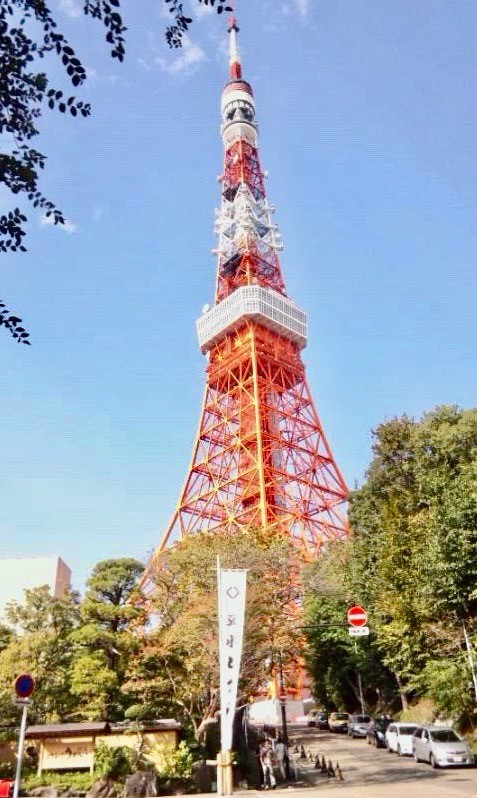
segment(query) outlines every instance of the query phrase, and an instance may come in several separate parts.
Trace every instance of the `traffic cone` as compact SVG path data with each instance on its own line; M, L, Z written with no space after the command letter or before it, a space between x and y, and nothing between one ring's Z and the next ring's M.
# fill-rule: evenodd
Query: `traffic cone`
M326 775L327 775L327 767L326 762L324 756L322 756L321 765L321 772Z
M317 754L315 760L315 766L314 764L315 769L320 769L321 767L320 757L319 754Z
M344 781L343 775L340 767L338 761L336 764L335 771L336 777L337 777L339 781Z
M328 765L327 771L329 777L335 777L335 773L331 760L329 760Z

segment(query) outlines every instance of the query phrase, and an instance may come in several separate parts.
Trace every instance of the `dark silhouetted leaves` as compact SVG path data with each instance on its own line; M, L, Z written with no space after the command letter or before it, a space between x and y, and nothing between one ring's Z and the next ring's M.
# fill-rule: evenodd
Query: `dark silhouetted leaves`
M5 329L9 331L13 338L19 343L30 345L29 334L23 327L17 326L21 323L22 319L17 316L11 314L3 302L0 302L0 327L5 327Z
M68 110L70 117L88 117L91 112L90 105L73 97L66 98L62 90L49 87L49 79L45 72L35 71L40 60L51 54L57 55L64 69L65 76L76 89L86 81L86 71L73 48L59 30L47 0L0 0L0 134L5 142L13 138L15 149L11 152L0 152L0 182L14 195L23 194L34 207L43 211L47 218L53 217L54 225L66 223L62 212L40 192L38 185L38 177L45 164L46 156L31 147L29 141L40 133L37 126L45 108L65 114ZM121 0L84 0L84 13L104 26L105 39L110 48L111 56L121 62L125 59L125 28L120 11ZM0 252L26 252L24 223L28 220L16 207L11 213L0 215ZM179 0L158 0L168 7L174 22L165 32L166 42L173 48L181 48L184 36L193 20L184 13L184 3ZM7 311L0 303L0 325L14 332L14 326ZM198 0L220 12L232 11L230 6L215 0ZM15 332L16 341L29 344L27 332Z

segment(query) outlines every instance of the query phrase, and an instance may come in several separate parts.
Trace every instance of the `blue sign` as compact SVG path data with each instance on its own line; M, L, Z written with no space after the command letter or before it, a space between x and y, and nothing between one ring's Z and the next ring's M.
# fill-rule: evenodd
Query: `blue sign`
M28 674L22 674L16 679L15 684L15 692L19 698L29 698L33 692L35 688L35 682L32 676Z

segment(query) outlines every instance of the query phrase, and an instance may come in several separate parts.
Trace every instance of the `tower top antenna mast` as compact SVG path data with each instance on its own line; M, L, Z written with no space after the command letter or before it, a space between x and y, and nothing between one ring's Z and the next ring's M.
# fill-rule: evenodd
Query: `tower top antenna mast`
M230 61L230 74L232 80L239 80L242 76L241 60L238 48L237 36L239 29L235 15L235 3L231 1L231 14L229 20L230 24L228 29L230 40L229 38Z

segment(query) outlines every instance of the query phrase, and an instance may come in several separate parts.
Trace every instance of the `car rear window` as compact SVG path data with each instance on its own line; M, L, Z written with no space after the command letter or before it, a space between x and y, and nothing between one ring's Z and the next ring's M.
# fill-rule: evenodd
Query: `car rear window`
M354 718L355 722L360 723L369 723L371 719L370 718L369 716L363 715L359 715Z
M345 720L349 717L348 713L334 713L333 718L336 720Z
M430 732L431 739L436 742L461 742L461 741L457 734L453 730L445 729Z
M403 727L398 727L398 733L405 736L408 735L413 735L414 732L416 728L415 726L401 726Z

